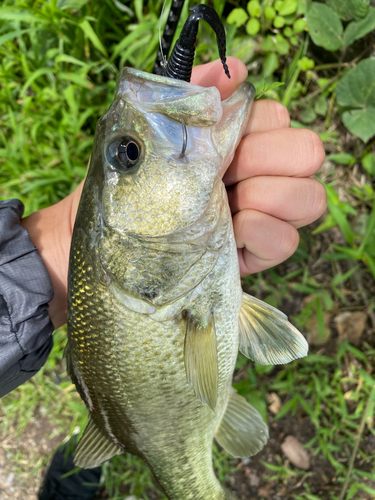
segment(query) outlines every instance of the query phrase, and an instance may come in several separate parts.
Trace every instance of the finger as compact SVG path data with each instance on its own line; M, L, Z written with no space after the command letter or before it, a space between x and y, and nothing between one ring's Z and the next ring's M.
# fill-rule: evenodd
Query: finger
M306 129L285 128L264 132L260 132L249 135L243 139L238 147L233 161L223 179L226 185L231 185L244 179L260 175L307 177L313 175L323 163L325 155L323 144L319 136L313 131Z
M228 57L226 62L227 62L231 77L230 79L226 76L221 61L217 60L206 64L194 67L193 69L191 82L196 85L199 85L204 87L215 86L219 89L222 100L227 99L236 89L236 88L246 80L248 73L246 67L239 59L232 57Z
M292 255L298 247L299 239L298 231L291 224L255 210L242 210L233 217L234 232L237 244L241 276L243 276L269 268L282 262Z
M261 99L254 102L247 127L244 135L247 135L251 133L262 132L275 129L286 128L290 126L290 118L289 113L286 107L277 101L265 99Z
M232 189L228 191L228 197L233 215L242 210L250 209L259 211L288 222L297 228L307 225L314 221L322 215L326 208L326 191L323 185L315 179L307 178L269 177L261 177L250 178L235 185Z

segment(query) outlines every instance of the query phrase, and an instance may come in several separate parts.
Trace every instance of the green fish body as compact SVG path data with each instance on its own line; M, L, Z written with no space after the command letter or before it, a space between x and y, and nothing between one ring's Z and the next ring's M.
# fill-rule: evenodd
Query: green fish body
M254 87L246 82L226 101L221 102L218 90L125 68L121 75L114 103L98 123L94 148L75 223L70 258L67 362L69 372L90 413L90 420L77 449L75 463L82 467L94 467L115 455L130 451L145 460L170 500L227 500L236 498L221 486L212 470L212 442L214 438L234 456L242 457L256 454L267 441L268 430L261 416L230 387L238 351L264 364L284 363L307 354L307 343L281 312L242 292L232 221L222 177L232 158L246 126L254 96Z

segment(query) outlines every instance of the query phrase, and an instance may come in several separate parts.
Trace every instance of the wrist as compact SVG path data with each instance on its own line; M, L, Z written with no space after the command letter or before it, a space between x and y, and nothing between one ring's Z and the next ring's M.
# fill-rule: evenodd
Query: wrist
M21 222L22 226L27 230L33 243L37 248L43 260L49 274L52 284L54 292L53 300L49 303L48 308L49 315L55 329L66 323L67 319L67 281L69 262L69 257L71 240L75 217L79 201L82 185L80 185L73 193L53 206L38 211L25 218Z

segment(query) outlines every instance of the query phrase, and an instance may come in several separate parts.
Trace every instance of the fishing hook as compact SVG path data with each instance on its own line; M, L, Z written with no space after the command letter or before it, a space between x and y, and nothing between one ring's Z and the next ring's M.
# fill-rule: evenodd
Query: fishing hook
M177 28L178 23L184 3L184 0L173 0L171 5L166 24L164 29L163 36L160 41L160 48L158 52L157 57L153 69L154 74L164 75L166 67L166 59L168 56L175 32ZM160 34L160 27L159 32Z
M187 146L187 130L186 125L183 118L181 120L182 125L183 137L183 143L181 152L180 157L180 159L184 158Z

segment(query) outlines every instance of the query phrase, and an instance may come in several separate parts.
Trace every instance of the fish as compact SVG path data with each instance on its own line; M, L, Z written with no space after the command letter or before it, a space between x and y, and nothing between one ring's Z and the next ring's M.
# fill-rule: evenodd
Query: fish
M207 88L126 67L121 72L114 101L107 112L98 122L93 151L78 210L72 238L69 273L67 369L90 414L89 421L76 450L75 465L92 469L114 456L129 452L142 458L149 467L169 500L235 500L235 495L220 484L212 468L212 439L235 457L248 457L260 451L268 440L268 428L260 414L231 387L238 351L261 364L282 364L306 355L308 347L305 339L282 312L242 291L236 245L226 191L222 178L245 131L255 96L254 86L245 82L227 99L222 101L217 87Z

